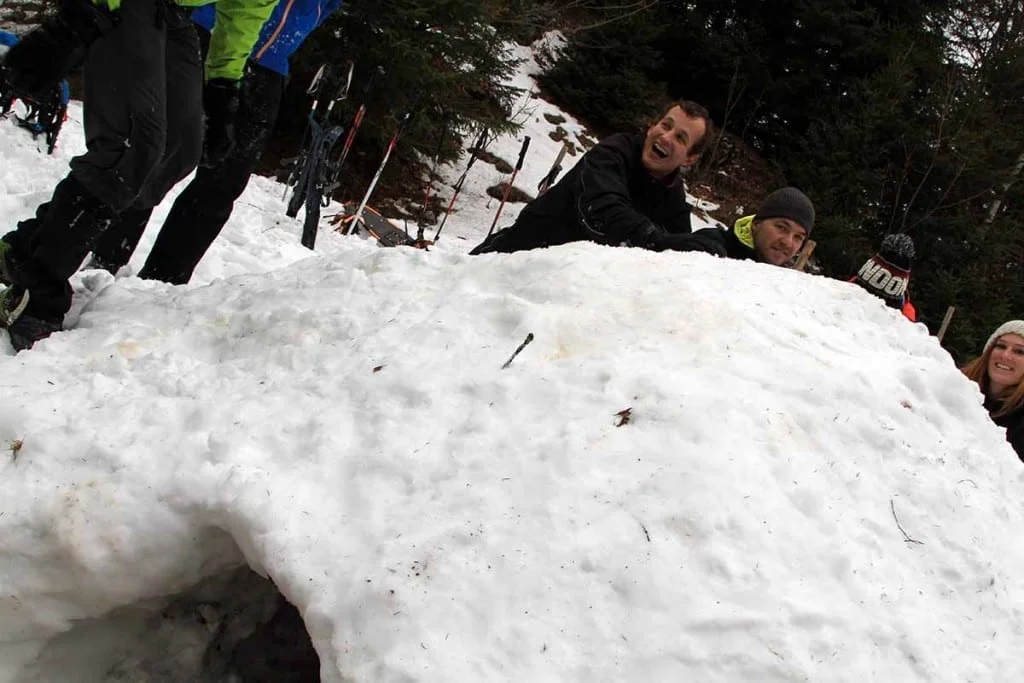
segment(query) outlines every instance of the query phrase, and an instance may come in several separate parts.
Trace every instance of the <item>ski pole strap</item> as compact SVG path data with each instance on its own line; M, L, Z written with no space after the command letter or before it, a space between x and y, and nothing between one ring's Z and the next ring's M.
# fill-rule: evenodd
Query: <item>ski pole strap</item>
M319 91L322 86L328 66L326 63L323 63L315 73L306 91L307 95L315 96Z
M318 109L320 93L327 78L329 71L328 65L325 62L317 71L307 91L307 92L313 99L311 106L310 113L311 117L315 116L316 109Z
M349 64L347 76L344 80L340 81L337 89L333 97L329 102L324 118L324 123L326 124L334 107L338 102L347 98L354 72L354 62Z

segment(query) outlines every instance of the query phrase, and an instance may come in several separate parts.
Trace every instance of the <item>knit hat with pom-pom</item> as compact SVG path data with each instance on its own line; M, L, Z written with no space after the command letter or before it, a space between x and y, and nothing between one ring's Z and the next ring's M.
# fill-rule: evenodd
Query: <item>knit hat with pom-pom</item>
M890 307L900 308L904 303L912 266L915 256L915 249L913 241L907 234L890 234L884 238L879 252L868 260L859 270L854 281L865 289L882 298Z

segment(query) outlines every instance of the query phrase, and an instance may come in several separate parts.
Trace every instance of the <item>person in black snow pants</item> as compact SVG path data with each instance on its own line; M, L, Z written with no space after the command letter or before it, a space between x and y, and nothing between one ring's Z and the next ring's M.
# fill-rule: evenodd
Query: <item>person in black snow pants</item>
M87 151L71 161L71 172L58 183L50 200L39 207L36 214L0 239L0 281L7 286L0 295L0 327L6 328L15 350L23 350L60 329L73 297L69 281L97 239L122 212L148 209L160 201L173 185L188 175L199 163L218 164L234 145L234 119L245 62L277 0L221 0L217 5L218 21L204 66L189 9L208 3L202 0L58 0L58 10L7 52L1 65L4 79L15 92L31 96L51 88L81 64L84 69L84 123Z
M236 120L236 135L238 142L230 154L219 164L198 169L195 177L176 199L139 274L139 278L159 280L173 284L185 284L230 217L234 203L244 191L262 153L277 116L289 72L289 58L302 44L311 32L321 25L341 4L341 0L279 0L270 18L263 27L251 55L242 84L242 93ZM152 207L123 213L95 245L88 267L104 269L114 274L130 260L149 222ZM204 6L194 11L193 16L205 51L215 20L214 7Z
M984 396L984 404L995 424L1005 428L1007 438L1019 457L1024 461L1024 320L1011 320L998 327L987 341L981 356L963 367L962 372L979 386Z
M590 241L613 246L632 243L654 227L672 234L691 234L691 208L686 200L682 177L683 170L697 162L712 135L713 126L706 108L690 100L671 104L645 133L611 135L589 150L571 170L547 192L524 207L513 225L495 233L472 250L470 254L505 253L559 245L575 241Z

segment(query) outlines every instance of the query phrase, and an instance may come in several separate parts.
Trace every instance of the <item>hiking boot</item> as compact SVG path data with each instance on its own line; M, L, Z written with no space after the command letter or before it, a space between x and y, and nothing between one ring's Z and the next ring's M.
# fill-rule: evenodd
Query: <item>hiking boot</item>
M21 315L8 328L8 332L12 346L17 351L30 349L36 342L46 338L55 332L61 331L62 327L61 322L55 322L34 317L30 315Z
M28 304L30 296L28 290L18 285L11 285L0 292L0 328L8 328L17 321L24 311Z

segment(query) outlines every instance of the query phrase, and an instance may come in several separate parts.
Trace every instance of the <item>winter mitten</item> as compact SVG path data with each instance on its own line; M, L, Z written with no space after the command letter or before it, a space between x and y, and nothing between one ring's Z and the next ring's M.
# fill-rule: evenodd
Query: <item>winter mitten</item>
M89 46L102 34L114 26L115 20L112 14L95 6L88 0L59 0L58 12L44 21L41 25L24 36L8 50L3 61L3 74L7 83L13 91L33 99L39 99L84 61Z
M205 84L203 94L203 106L205 114L205 133L204 137L202 165L207 168L216 166L224 160L233 148L235 141L235 120L240 100L240 82L224 78L215 78Z
M899 308L903 305L915 256L914 242L907 234L891 234L884 239L879 252L865 263L858 272L854 280L859 285L883 299L890 307Z

